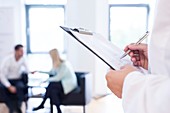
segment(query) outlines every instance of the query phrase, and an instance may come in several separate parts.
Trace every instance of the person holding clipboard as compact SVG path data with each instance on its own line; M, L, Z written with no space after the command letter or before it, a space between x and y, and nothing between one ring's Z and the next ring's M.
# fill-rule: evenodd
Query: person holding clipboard
M170 103L170 93L169 89L170 85L170 44L169 46L170 40L170 17L169 6L170 8L169 0L158 0L157 5L157 9L153 27L151 35L150 43L148 45L144 44L134 45L136 44L131 44L125 47L125 52L130 51L128 54L131 58L132 63L133 61L134 66L130 65L125 65L119 70L111 70L107 73L106 78L108 86L110 89L117 97L122 98L124 112L127 113L169 113L170 109L169 107ZM143 73L139 71L136 67L137 66L144 69L148 73Z

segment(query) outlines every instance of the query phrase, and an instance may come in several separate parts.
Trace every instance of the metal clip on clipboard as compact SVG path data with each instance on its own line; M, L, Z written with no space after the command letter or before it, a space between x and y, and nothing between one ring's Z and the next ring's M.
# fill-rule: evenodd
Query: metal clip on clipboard
M86 29L82 28L75 28L70 30L77 32L81 34L89 35L93 35L93 32L90 31Z

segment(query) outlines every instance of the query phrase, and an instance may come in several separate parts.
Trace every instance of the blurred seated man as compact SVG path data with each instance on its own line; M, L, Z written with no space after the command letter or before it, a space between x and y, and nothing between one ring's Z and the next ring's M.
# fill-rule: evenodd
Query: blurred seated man
M34 111L44 108L44 104L47 98L51 98L54 104L56 105L58 113L62 113L61 108L60 110L61 95L65 94L65 95L72 91L73 90L77 87L77 79L74 71L71 64L67 61L62 60L60 57L57 49L51 49L49 53L51 57L52 61L52 68L50 72L46 72L38 71L41 73L46 73L50 75L52 75L49 79L44 82L50 82L46 90L45 96L44 96L43 100L39 106L35 108L33 108L33 112Z
M21 109L21 105L24 98L24 88L25 88L24 84L22 80L21 73L22 75L22 70L25 69L25 72L28 73L28 67L26 62L24 58L23 57L23 46L19 44L15 46L14 50L14 54L8 56L2 61L1 70L0 79L1 81L0 85L2 90L1 91L1 92L5 101L5 103L9 109L9 113L22 113Z

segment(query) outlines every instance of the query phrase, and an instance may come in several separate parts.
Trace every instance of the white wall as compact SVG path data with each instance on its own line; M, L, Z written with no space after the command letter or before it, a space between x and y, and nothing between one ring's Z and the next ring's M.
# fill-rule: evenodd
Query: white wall
M108 6L108 0L67 0L66 11L66 15L65 13L66 18L65 23L66 21L66 26L73 27L83 27L99 33L103 35L106 38L108 38L108 19L109 21L108 14L109 11ZM0 0L0 61L1 61L3 57L7 54L11 52L15 44L20 43L24 44L25 45L26 34L25 33L25 17L24 0ZM108 68L105 64L96 57L80 44L72 38L70 36L66 35L66 39L67 59L73 64L74 68L76 71L80 71L91 72L93 75L93 95L96 96L105 95L107 92L106 82L105 79L105 75ZM7 25L1 22L5 15L2 10L3 8L12 9L12 11L7 13L11 13L7 18L9 19ZM11 26L9 29L5 28L9 26Z
M95 3L96 7L95 18L95 30L98 34L99 33L104 36L104 38L108 39L109 37L109 12L108 1L106 0L100 0L100 3L99 0L96 0ZM106 71L107 73L108 68L100 59L96 58L95 59L95 66L94 64L95 70L94 76L95 86L95 92L94 96L101 96L107 94L108 92L105 79Z
M106 38L108 38L108 5L107 0L69 0L67 1L66 10L66 26L73 27L83 27L99 33L103 35ZM84 71L91 72L93 75L93 81L94 85L93 90L93 94L96 98L96 96L105 95L107 92L106 82L105 79L106 69L107 69L106 65L84 47L72 38L70 36L66 35L67 41L67 46L68 58L71 63L72 63L76 71Z
M102 34L105 38L108 38L108 5L107 0L69 0L67 1L66 10L66 19L65 21L67 26L72 27L83 27ZM90 52L80 44L73 39L67 35L66 36L66 41L67 57L69 61L73 64L74 68L76 71L80 71L91 72L93 75L93 95L96 96L105 95L107 92L106 82L105 79L106 69L107 69L106 65ZM0 8L3 7L9 7L13 8L13 14L10 19L13 23L13 28L11 34L6 34L8 35L8 39L6 43L9 43L5 46L0 45L0 54L3 54L2 49L9 53L11 51L12 51L14 45L22 42L25 46L25 19L24 0L0 0ZM1 40L7 37L1 34L0 35L0 42L2 42Z
M22 37L23 39L25 35L24 30L25 32L24 27L24 10L20 10L24 8L24 6L22 0L0 0L0 28L1 32L0 33L0 44L1 42L0 51L0 61L8 54L13 51L13 49L14 45L22 42Z

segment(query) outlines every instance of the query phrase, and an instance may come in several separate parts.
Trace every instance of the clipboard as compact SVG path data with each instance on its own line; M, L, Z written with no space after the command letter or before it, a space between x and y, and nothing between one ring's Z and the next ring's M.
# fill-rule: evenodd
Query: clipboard
M74 28L74 29L66 27L60 26L60 27L72 37L76 40L91 52L100 59L107 65L112 69L114 70L118 70L123 66L126 64L131 64L130 56L123 59L120 59L121 55L125 52L119 48L99 34L97 33L92 32L88 30L81 28Z

